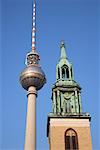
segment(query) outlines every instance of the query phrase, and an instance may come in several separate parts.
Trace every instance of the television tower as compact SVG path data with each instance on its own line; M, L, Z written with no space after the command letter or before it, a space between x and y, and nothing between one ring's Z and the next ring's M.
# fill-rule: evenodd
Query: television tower
M36 51L36 1L34 0L33 8L32 23L32 46L31 50L26 56L26 63L25 61L26 67L22 72L20 76L20 82L22 86L25 90L27 90L28 103L27 110L26 130L25 141L25 150L36 150L36 103L37 91L41 89L46 82L45 74L44 73L41 68L39 64L39 55Z

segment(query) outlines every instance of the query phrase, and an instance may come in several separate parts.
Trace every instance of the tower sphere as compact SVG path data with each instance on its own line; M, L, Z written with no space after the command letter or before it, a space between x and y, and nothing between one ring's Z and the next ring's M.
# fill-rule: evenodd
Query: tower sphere
M27 67L22 71L22 72L20 76L20 82L22 86L25 90L28 90L29 87L32 86L36 87L37 90L40 90L46 82L46 80L44 72L42 71L41 67L32 65Z
M30 51L26 56L26 60L25 63L27 67L23 70L20 76L20 82L22 86L25 90L29 90L27 89L32 86L36 88L36 90L40 90L46 82L46 78L44 73L39 65L39 61L40 59L38 53L36 51L36 2L35 0L33 5L32 24L32 38L31 45L32 43L31 47L32 45L31 49L31 53Z

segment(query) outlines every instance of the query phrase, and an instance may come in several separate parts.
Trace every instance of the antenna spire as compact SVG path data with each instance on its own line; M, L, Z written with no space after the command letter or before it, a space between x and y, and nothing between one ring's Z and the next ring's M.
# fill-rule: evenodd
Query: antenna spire
M33 12L32 17L32 51L34 52L36 49L36 0L34 0L33 6L33 10L32 14Z

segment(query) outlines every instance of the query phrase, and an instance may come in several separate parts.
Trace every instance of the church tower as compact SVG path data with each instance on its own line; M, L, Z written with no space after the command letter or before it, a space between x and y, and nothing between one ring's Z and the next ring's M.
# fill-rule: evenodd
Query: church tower
M60 58L58 63L56 67L56 81L52 88L52 114L51 112L48 116L47 131L47 135L49 140L49 144L50 150L92 150L91 136L90 131L90 122L91 118L89 114L82 111L81 94L81 88L79 84L74 80L73 67L71 63L70 63L66 54L66 50L64 42L61 42L61 47L60 45L61 53Z

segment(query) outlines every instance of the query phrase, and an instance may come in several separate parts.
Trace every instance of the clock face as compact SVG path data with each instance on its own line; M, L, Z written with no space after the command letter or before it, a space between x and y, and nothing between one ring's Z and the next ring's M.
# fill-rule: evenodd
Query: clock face
M73 92L69 93L67 92L63 94L64 98L67 100L68 100L73 96L74 92L72 93Z

